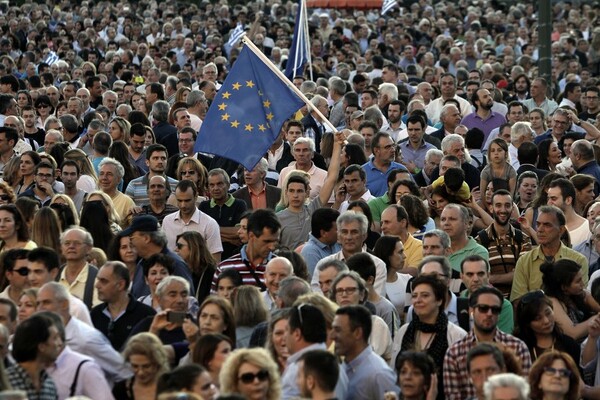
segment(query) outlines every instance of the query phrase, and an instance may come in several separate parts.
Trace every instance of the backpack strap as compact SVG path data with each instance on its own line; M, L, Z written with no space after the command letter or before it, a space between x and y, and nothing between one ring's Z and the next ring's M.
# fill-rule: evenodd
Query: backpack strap
M76 388L80 371L81 368L83 364L92 360L86 359L80 362L77 367L73 382L72 383L70 387L70 397L75 396Z
M481 245L487 249L489 248L490 239L485 229L481 229L483 230L479 231L478 236Z
M93 296L95 280L98 272L98 270L95 266L88 264L88 277L85 286L83 298L83 301L90 310L91 310L93 302Z
M468 299L463 297L457 297L457 311L458 315L457 315L459 326L467 332L471 331L470 330L470 326L469 303Z

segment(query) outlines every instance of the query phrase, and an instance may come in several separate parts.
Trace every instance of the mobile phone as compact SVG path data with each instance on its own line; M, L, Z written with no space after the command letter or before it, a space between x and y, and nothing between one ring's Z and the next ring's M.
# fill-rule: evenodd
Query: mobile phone
M167 314L167 321L171 323L175 323L180 324L184 322L184 319L189 317L189 314L185 312L168 311Z

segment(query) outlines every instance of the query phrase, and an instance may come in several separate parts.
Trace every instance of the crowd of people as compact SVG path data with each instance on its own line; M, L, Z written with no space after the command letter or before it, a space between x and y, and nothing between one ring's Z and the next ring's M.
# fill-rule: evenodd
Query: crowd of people
M220 135L203 128L208 108L230 106L217 100L237 88L224 83L244 44L235 38L240 29L282 72L295 53L292 44L299 4L257 1L250 3L111 2L0 3L0 356L0 397L14 399L47 400L84 396L91 399L309 399L520 400L600 398L600 98L600 8L598 4L559 2L552 6L551 79L542 78L538 5L522 3L405 1L388 10L308 9L309 60L291 81L310 101L288 119L268 150L251 170L221 155L193 151L198 138Z

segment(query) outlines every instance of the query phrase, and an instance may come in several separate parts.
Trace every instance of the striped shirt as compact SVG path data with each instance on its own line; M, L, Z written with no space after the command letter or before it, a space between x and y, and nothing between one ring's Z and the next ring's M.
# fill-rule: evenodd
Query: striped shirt
M244 245L241 249L239 253L221 262L217 268L213 280L211 291L212 293L216 293L217 289L217 281L220 274L227 269L234 269L240 273L244 285L248 285L257 286L260 290L265 290L265 282L264 275L267 262L275 255L271 254L260 264L255 265L250 261L246 253L247 245Z
M140 206L149 204L148 189L148 185L149 173L130 181L126 189L125 194L132 198L136 205L136 206ZM171 193L174 193L178 183L178 181L170 177L166 177L171 188Z
M15 364L7 368L6 373L9 381L13 389L25 391L29 400L56 400L58 397L54 382L46 372L47 371L42 370L40 376L40 381L41 383L39 392L37 391L30 376L25 369L18 364Z

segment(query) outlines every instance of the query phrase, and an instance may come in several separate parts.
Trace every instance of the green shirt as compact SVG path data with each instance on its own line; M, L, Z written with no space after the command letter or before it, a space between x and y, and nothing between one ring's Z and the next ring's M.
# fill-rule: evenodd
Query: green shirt
M542 273L539 268L546 260L540 246L538 246L521 256L518 260L515 268L511 293L510 300L515 301L530 291L539 290L542 286ZM567 247L562 244L554 258L555 261L561 259L569 259L574 261L581 265L584 284L588 284L588 260L580 253Z
M502 331L509 334L513 334L514 324L513 306L507 299L503 299L502 309L498 319L497 328ZM470 294L467 289L461 293L461 297L469 298Z
M448 258L450 264L453 270L460 272L461 268L461 262L467 257L473 255L479 255L483 258L489 262L489 255L487 249L479 244L470 236L466 246L450 255Z
M381 215L384 210L389 206L389 197L387 191L383 196L372 199L368 202L369 207L371 211L374 222L381 222Z

